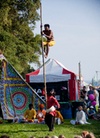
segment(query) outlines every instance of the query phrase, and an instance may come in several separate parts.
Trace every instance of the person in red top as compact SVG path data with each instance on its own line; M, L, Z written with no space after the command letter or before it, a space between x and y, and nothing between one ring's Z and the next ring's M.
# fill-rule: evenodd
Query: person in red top
M45 119L45 123L46 123L49 129L49 131L53 131L54 127L56 113L56 109L61 107L60 106L60 105L56 98L54 96L55 94L54 89L52 90L48 93L47 94L47 107Z

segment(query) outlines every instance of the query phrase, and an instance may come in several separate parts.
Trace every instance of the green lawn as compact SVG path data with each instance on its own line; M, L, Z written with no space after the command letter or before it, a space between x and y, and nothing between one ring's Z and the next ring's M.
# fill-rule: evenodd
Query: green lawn
M65 120L65 122L63 124L59 125L55 125L55 130L53 132L49 132L48 129L49 128L45 125L39 124L20 124L8 123L0 124L0 136L4 134L6 134L10 136L10 138L29 138L31 136L35 136L37 138L43 137L47 135L51 135L49 136L55 135L60 136L58 135L63 134L67 137L65 138L72 138L76 135L80 135L83 130L88 130L89 132L93 132L95 134L96 138L100 138L100 121L90 120L88 121L92 124L86 125L76 125L74 126L70 124L70 120Z

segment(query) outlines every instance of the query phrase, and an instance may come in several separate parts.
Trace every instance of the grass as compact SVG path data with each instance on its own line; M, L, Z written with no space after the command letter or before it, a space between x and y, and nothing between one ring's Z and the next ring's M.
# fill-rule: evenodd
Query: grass
M48 129L49 128L45 125L39 124L27 124L7 123L0 124L0 136L4 134L6 134L12 138L28 138L32 136L35 136L37 138L41 138L46 136L47 135L51 136L55 135L59 136L60 134L64 134L66 138L72 138L76 135L80 135L83 130L88 130L89 132L93 132L95 134L96 138L100 138L100 121L93 120L89 120L89 122L92 124L84 125L72 125L70 124L70 120L65 120L65 122L63 124L59 125L55 125L55 130L53 132L49 132Z

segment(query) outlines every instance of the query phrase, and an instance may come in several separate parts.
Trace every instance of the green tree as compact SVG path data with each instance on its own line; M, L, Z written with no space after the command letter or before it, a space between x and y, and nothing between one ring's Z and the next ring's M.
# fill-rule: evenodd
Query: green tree
M0 0L0 51L1 49L4 55L7 59L16 69L16 70L24 76L31 68L29 63L35 63L39 65L40 64L39 59L40 54L41 56L41 49L40 42L41 44L41 39L40 35L36 35L35 37L33 32L35 27L36 20L37 21L39 20L39 16L37 10L39 9L40 1L41 0Z

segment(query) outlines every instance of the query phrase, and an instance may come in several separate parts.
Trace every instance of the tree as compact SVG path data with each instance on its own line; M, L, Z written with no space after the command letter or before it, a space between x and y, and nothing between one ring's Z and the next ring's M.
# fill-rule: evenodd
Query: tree
M39 59L40 54L41 56L41 49L40 42L41 44L41 39L40 35L36 35L35 37L33 31L35 27L35 22L39 20L39 16L37 10L39 9L40 1L41 0L0 0L0 50L2 50L3 54L16 69L17 71L25 76L25 75L31 68L29 63L31 63L33 62L39 65L40 64Z

